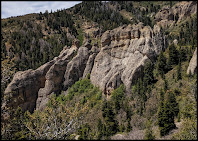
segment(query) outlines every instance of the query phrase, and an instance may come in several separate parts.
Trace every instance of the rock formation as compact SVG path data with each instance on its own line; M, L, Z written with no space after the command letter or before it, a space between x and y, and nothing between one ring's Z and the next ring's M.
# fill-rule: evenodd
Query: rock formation
M187 74L190 74L191 72L191 75L195 75L194 74L197 70L197 48L196 48L193 55L191 59L187 70Z
M163 28L168 28L166 27L171 26L175 24L175 20L177 24L178 23L182 20L183 20L187 17L188 17L193 14L197 13L197 2L195 1L181 1L183 2L179 2L172 7L171 8L168 6L163 7L155 16L155 19L157 23L157 25L161 26Z
M44 105L45 106L49 99L51 93L53 92L57 93L58 92L62 89L63 76L66 69L67 64L74 56L77 49L76 47L72 47L72 48L65 50L60 56L55 59L56 61L49 69L45 76L46 79L44 88L40 88L38 92L38 98L36 104L36 109L43 109Z
M79 41L74 40L73 44L71 48L67 48L67 47L63 49L58 57L56 57L51 61L43 65L37 69L35 70L30 69L26 71L20 71L15 74L12 81L11 82L7 87L4 93L5 95L4 102L2 105L2 109L5 109L5 107L13 107L17 108L17 106L21 106L23 111L29 110L31 113L36 107L40 107L40 102L45 103L44 101L48 102L47 101L47 97L48 98L50 93L58 91L61 88L58 84L62 82L63 77L66 67L65 65L74 57L79 46Z
M37 94L40 88L44 87L45 81L46 80L45 76L50 67L52 66L55 61L56 60L53 60L43 65L37 69L35 70L30 69L22 72L22 71L17 72L14 76L13 80L11 82L7 87L5 91L5 97L6 95L4 106L17 108L17 106L23 107L21 108L24 110L29 110L31 113L37 104L35 102L37 98Z
M144 27L142 23L132 26L131 25L119 27L110 31L106 31L102 36L101 41L101 50L96 57L94 61L94 65L90 76L91 82L95 85L99 86L103 90L105 94L109 95L111 91L116 88L123 82L127 90L129 93L133 81L134 81L138 78L140 73L143 69L146 62L151 61L155 58L164 47L163 42L164 44L163 38L160 32L160 28L158 26L154 26L154 31L148 26Z
M122 26L105 32L101 38L101 47L99 48L97 43L92 45L87 41L79 48L79 40L74 40L72 47L65 47L61 52L59 56L35 70L29 70L16 73L12 81L5 90L5 95L10 96L12 100L4 103L4 106L12 106L14 107L21 106L24 111L28 110L32 112L35 108L39 110L43 109L48 101L51 94L56 93L58 94L62 91L67 91L68 88L81 78L87 76L90 72L90 78L92 83L100 88L105 94L109 95L113 89L117 88L123 82L128 93L130 92L132 83L136 81L144 67L145 63L154 61L154 60L160 52L165 47L164 43L164 39L159 26L155 25L153 29L148 26L143 26L143 22L135 25Z
M65 80L63 85L63 90L66 90L77 81L79 80L79 78L83 76L83 73L86 66L86 63L89 57L89 53L87 48L85 47L80 47L78 51L78 52L77 56L72 59L68 64L64 75L61 77L64 77Z

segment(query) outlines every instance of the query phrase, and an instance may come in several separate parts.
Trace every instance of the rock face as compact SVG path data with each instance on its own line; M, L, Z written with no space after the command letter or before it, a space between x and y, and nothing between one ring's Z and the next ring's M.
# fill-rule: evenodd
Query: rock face
M73 84L77 81L79 80L79 78L83 76L83 73L86 66L87 61L89 57L89 55L88 48L84 47L80 47L78 51L77 57L76 55L69 63L68 63L65 74L63 75L65 80L63 85L63 90L66 90Z
M196 48L193 55L191 59L187 70L187 74L190 74L190 72L193 76L194 74L197 70L197 48Z
M160 28L157 26L155 26L153 31L148 25L144 27L142 23L132 26L131 25L119 27L110 31L106 31L102 36L101 41L101 50L96 57L94 61L94 65L90 76L91 82L95 85L99 86L103 90L105 94L109 95L111 91L116 88L123 82L127 91L130 92L132 82L135 81L142 70L146 62L151 61L155 58L164 47L163 42L164 44L163 38L160 32Z
M30 69L26 71L20 71L15 74L12 81L11 82L7 87L4 93L6 98L5 99L3 104L2 109L5 109L5 107L12 107L17 108L17 105L21 107L23 111L29 110L32 113L35 108L38 109L43 108L42 104L43 105L48 102L49 95L53 92L56 92L60 90L61 86L59 86L60 82L61 84L63 80L64 71L65 73L67 63L75 56L79 46L78 45L78 41L77 43L76 39L71 48L67 48L67 47L63 49L58 57L56 57L51 61L43 65L37 69L35 70Z
M50 67L52 66L55 61L53 60L47 63L35 70L30 69L26 71L20 71L15 74L13 79L12 81L7 87L5 91L5 95L9 98L6 98L6 103L5 101L4 105L9 107L13 107L17 108L17 106L18 106L22 107L23 111L28 110L29 110L31 113L36 106L36 104L35 102L37 98L37 94L40 88L44 87L45 81L46 80L45 76ZM11 99L11 100L9 99L10 97Z
M74 40L72 47L65 47L61 52L59 56L54 58L53 60L43 65L39 68L35 70L29 70L22 72L18 72L14 77L12 81L8 86L5 92L6 97L10 95L12 100L4 103L4 106L12 106L14 107L21 106L24 111L28 110L32 112L35 108L38 110L42 110L48 101L51 94L54 93L58 94L62 91L67 91L68 88L81 78L86 77L90 72L90 78L92 83L100 88L106 95L110 95L111 91L116 88L123 82L128 93L130 92L132 83L136 81L144 67L145 63L154 61L157 56L165 47L165 43L159 26L155 25L153 29L148 26L143 26L143 22L135 25L122 26L105 32L101 38L101 47L98 47L98 44L91 45L89 41L87 41L79 48L79 40Z
M56 58L56 62L51 66L45 76L46 79L44 88L40 88L38 92L38 98L36 102L36 109L43 109L48 101L51 93L53 92L58 93L62 88L63 76L66 69L67 64L75 55L75 53L77 49L76 47L72 47L72 48L66 50Z
M155 16L155 21L156 19L157 24L163 28L168 28L166 27L171 26L175 24L175 23L179 23L179 22L187 17L188 17L193 14L197 13L197 2L195 1L181 1L183 2L179 2L172 7L171 8L168 6L163 7Z

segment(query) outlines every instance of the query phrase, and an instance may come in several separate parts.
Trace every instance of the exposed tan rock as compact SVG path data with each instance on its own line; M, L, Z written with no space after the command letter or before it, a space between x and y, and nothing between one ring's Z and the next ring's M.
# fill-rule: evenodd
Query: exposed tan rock
M64 78L65 78L63 86L63 90L66 90L77 81L79 80L79 78L83 76L83 73L86 66L87 61L89 57L89 53L88 48L84 47L80 47L78 50L78 54L67 64L66 73L65 71Z
M88 39L84 41L83 46L89 49L89 51L92 47L91 42L91 40L88 40Z
M174 45L177 45L178 44L178 40L176 39L174 40L173 41Z
M197 48L196 48L193 55L191 59L187 70L187 74L190 74L190 72L193 76L197 70Z
M94 65L90 76L91 82L95 85L100 87L104 92L107 96L113 88L114 89L120 85L120 83L124 83L127 91L129 92L133 81L137 79L144 66L146 62L151 61L160 53L164 46L164 41L162 36L160 32L160 28L157 26L155 26L153 31L149 26L143 27L142 23L135 25L131 26L131 25L119 27L110 31L106 31L101 38L101 46L102 46L101 50L97 55L94 61ZM129 34L134 32L132 31L137 31L137 36Z
M77 49L76 47L72 47L72 48L66 50L60 54L58 58L56 58L56 62L51 66L46 74L45 79L46 77L45 86L44 88L40 88L38 92L38 98L36 102L36 109L42 110L45 106L48 101L50 96L52 92L56 93L60 93L59 92L62 88L63 77L66 70L67 63L75 56L75 51L76 53Z
M72 46L70 47L65 46L58 57L56 57L51 61L43 65L36 70L29 70L16 73L12 81L8 86L4 95L8 95L12 94L12 101L3 105L10 105L16 107L21 106L24 111L27 110L32 111L35 109L42 110L48 101L51 94L56 93L60 93L61 90L67 91L67 89L82 77L86 77L88 73L91 73L90 78L93 84L100 87L100 89L104 91L104 94L110 95L112 90L118 87L123 82L128 93L130 91L132 83L139 77L140 73L143 69L146 62L151 61L157 56L164 47L164 39L161 34L161 29L156 24L152 30L149 26L143 26L143 22L135 25L124 25L112 30L106 31L101 38L101 47L99 48L97 43L92 46L89 41L85 41L83 45L79 48L79 40L73 40Z
M189 15L197 13L197 1L183 1L178 3L172 7L172 11L170 11L174 14L172 15L176 15L178 12L179 17L178 21L180 21L187 17L187 16L191 16Z
M7 87L4 94L6 98L5 97L4 107L12 107L17 108L17 105L21 107L23 111L30 110L28 111L33 112L34 109L38 107L43 107L39 104L42 102L42 104L46 103L50 93L58 91L60 88L59 84L62 82L63 77L66 67L66 65L72 58L76 53L77 49L76 45L78 45L78 40L74 41L72 47L70 48L65 47L58 57L55 57L54 59L35 70L30 69L25 71L20 71L15 74L12 81L11 82ZM9 96L13 100L9 101Z
M170 26L173 26L175 24L175 20L178 24L181 20L184 20L185 18L190 16L191 15L196 13L197 11L197 2L195 1L181 1L183 2L179 2L172 7L171 8L167 6L163 7L155 16L155 19L157 23L157 25L163 27L161 28L166 28ZM177 15L178 17L177 22L176 19Z
M92 72L91 71L93 67L95 56L98 54L94 53L91 55L90 55L88 60L83 74L83 78L87 77L88 74Z
M44 87L45 81L45 75L49 69L53 64L55 61L53 60L43 65L37 69L35 70L30 69L25 71L20 71L15 74L13 79L9 85L7 87L4 94L7 97L5 102L4 106L17 108L18 106L22 107L22 109L23 111L28 110L31 112L33 111L36 106L36 104L35 102L37 98L37 94L40 88ZM11 101L8 99L11 98Z

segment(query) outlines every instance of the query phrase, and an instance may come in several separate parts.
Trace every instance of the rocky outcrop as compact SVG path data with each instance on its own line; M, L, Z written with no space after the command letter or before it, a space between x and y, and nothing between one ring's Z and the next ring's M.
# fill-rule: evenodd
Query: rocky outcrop
M17 108L17 106L21 106L23 111L29 110L32 113L35 108L42 107L41 104L42 102L43 106L47 101L47 99L52 92L56 92L60 90L61 86L58 85L63 82L63 77L66 67L67 63L76 55L77 50L79 46L79 41L75 40L74 40L71 48L65 47L61 52L59 56L54 58L53 60L43 65L42 66L35 70L30 69L26 71L20 71L15 74L12 81L11 82L7 87L4 93L5 97L4 99L4 103L2 105L2 109L4 109L7 107L12 107Z
M92 45L90 41L86 40L80 48L79 45L79 40L73 40L73 45L70 47L64 47L59 56L54 58L53 60L43 65L39 68L35 70L29 70L22 72L18 72L14 77L12 81L8 86L5 92L7 96L11 95L12 100L6 102L4 107L9 105L14 107L21 106L24 111L28 110L32 112L35 108L38 110L42 110L48 101L50 96L54 93L59 94L63 90L66 94L68 88L81 78L86 77L90 72L90 78L92 83L100 88L106 95L110 95L112 90L118 87L122 82L124 84L128 93L129 93L133 82L136 81L144 67L146 62L153 61L164 47L164 39L161 33L160 27L155 25L153 29L148 26L143 26L143 22L135 25L122 26L105 32L101 38L101 47L98 47L98 42Z
M87 77L87 75L91 73L92 67L93 69L94 60L97 54L95 53L94 53L90 55L88 60L83 74L83 78Z
M66 69L66 67L69 61L75 56L77 49L76 47L72 47L72 48L65 50L61 55L60 53L59 57L55 58L56 62L51 66L45 76L46 79L44 88L40 88L38 92L38 98L36 101L36 109L38 109L42 110L45 106L48 101L51 94L52 93L59 93L62 88L63 78L64 73Z
M86 66L87 61L89 57L89 53L88 48L84 47L80 47L78 51L78 54L68 63L65 74L64 73L64 78L65 80L63 86L63 90L66 90L77 81L79 80L79 78L83 76L83 73Z
M4 103L2 108L6 107L4 106L17 108L18 106L22 107L23 111L28 110L29 110L31 113L36 106L35 100L36 102L38 95L37 94L40 88L44 87L45 81L46 80L45 76L50 67L52 66L55 61L56 60L53 60L43 65L37 69L35 70L30 69L26 71L20 71L15 74L12 81L11 82L7 87L5 91L5 103Z
M187 74L189 74L194 75L197 70L197 48L196 48L192 57L190 61L189 65L187 69Z
M118 87L120 83L124 83L127 91L129 92L133 81L137 79L144 66L146 62L151 61L160 53L164 46L164 41L162 36L160 32L160 28L158 26L154 26L154 31L148 26L144 27L142 23L139 24L131 26L131 25L119 27L110 31L106 31L102 36L101 41L101 50L96 57L94 61L94 65L90 77L91 81L94 85L98 86L103 90L105 94L109 95L112 90Z
M183 2L179 2L172 7L170 8L169 6L165 6L155 15L155 19L158 25L162 27L162 28L166 28L175 24L175 23L179 23L180 21L186 19L184 18L188 17L193 14L197 13L197 2L195 1L181 1Z

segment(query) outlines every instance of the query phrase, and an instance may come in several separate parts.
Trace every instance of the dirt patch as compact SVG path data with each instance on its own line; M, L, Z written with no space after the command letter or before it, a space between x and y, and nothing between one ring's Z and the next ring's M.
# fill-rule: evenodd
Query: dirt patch
M118 134L117 134L111 137L112 140L143 140L144 138L145 130L132 129L134 130L128 133Z

